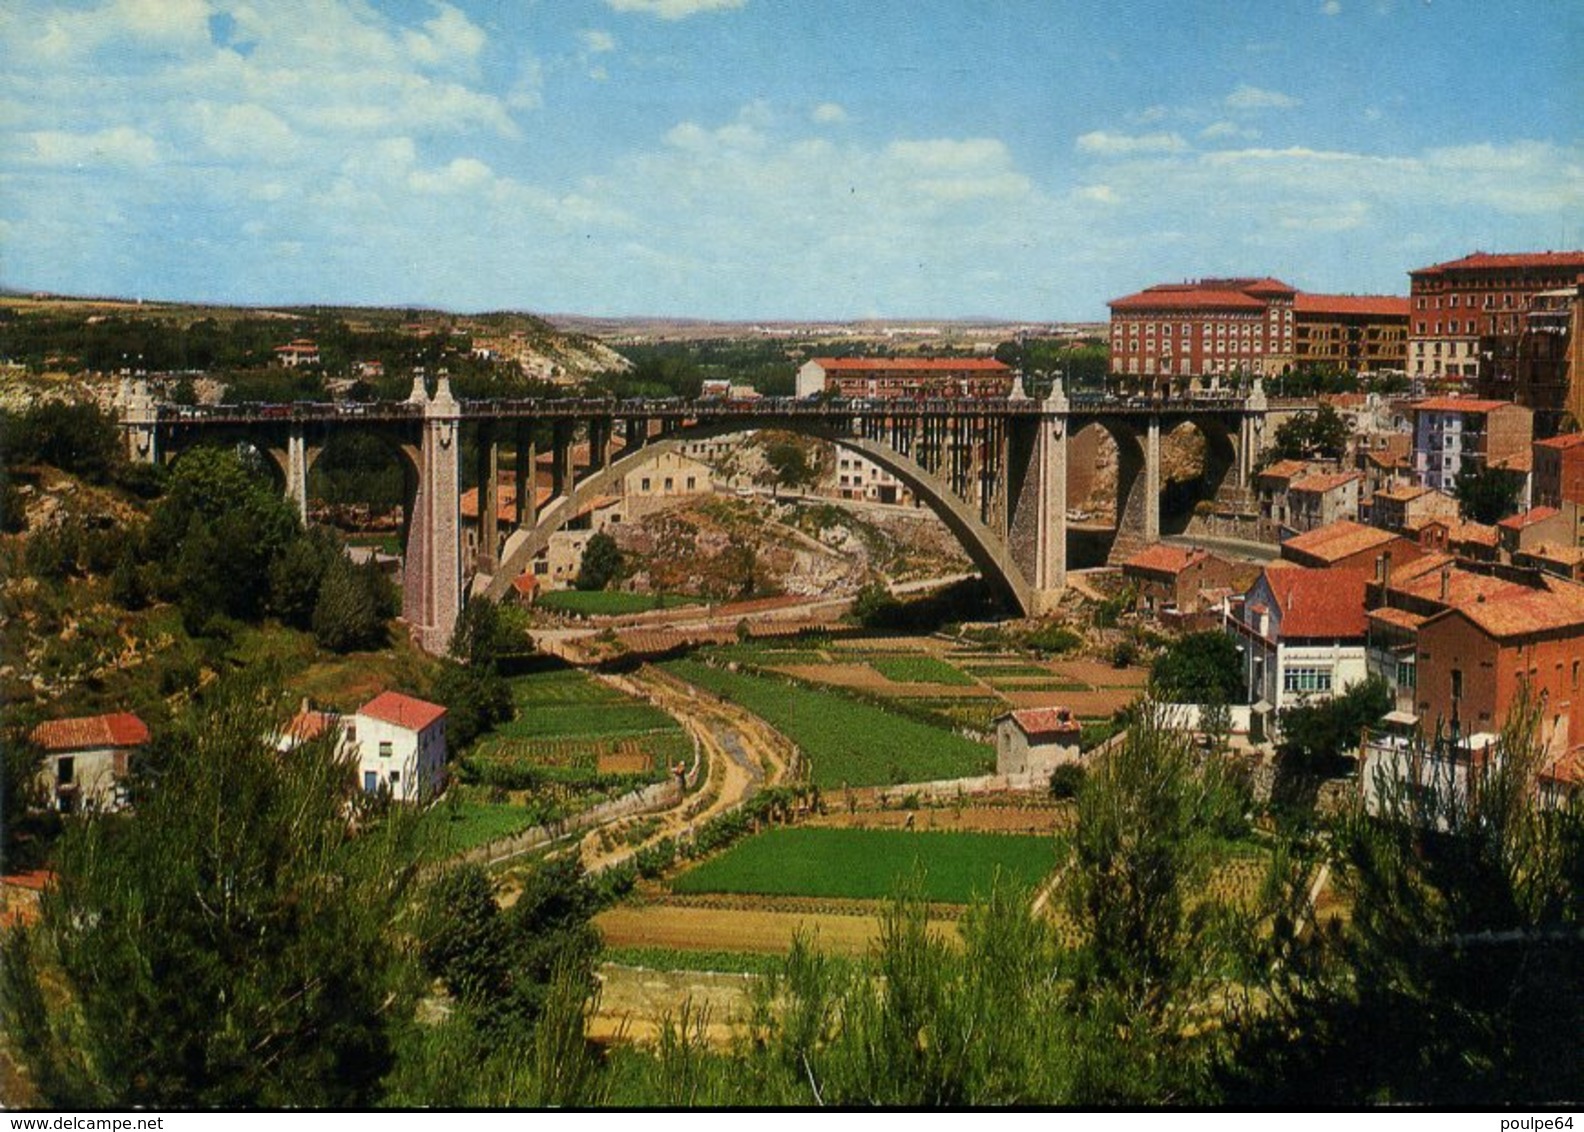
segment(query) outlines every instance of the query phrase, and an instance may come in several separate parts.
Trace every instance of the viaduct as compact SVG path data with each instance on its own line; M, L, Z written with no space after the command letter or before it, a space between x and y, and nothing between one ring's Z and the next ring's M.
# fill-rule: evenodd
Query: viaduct
M258 404L205 407L169 405L151 397L146 381L125 384L120 399L122 425L133 460L172 461L197 444L247 443L265 455L306 521L308 470L337 434L354 429L378 434L400 454L407 485L402 614L423 649L443 653L468 594L498 599L566 524L642 464L691 440L758 429L786 430L822 439L861 454L893 474L942 519L986 576L998 583L1026 615L1051 610L1066 585L1068 451L1070 438L1093 424L1106 430L1118 450L1118 538L1141 543L1159 539L1162 495L1161 436L1188 422L1206 441L1207 478L1246 488L1263 444L1268 401L1258 380L1247 393L1213 392L1170 399L1065 393L1059 383L1043 401L1026 398L1019 384L1008 399L831 401L776 399L736 402L653 400L458 401L442 375L431 394L419 376L406 402ZM478 574L463 579L460 510L463 429L474 429L481 521ZM510 531L498 530L498 486L501 442L513 446L517 501ZM535 463L537 438L549 440L552 496L541 508L528 478ZM574 466L573 446L581 440L589 446L586 466Z

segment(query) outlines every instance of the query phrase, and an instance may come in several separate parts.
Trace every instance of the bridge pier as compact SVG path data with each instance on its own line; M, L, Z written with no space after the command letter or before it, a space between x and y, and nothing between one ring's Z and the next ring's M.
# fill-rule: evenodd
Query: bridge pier
M451 394L448 377L441 376L432 400L415 384L413 402L423 405L418 481L404 562L403 615L420 647L433 654L443 654L449 646L462 606L460 522L460 407Z
M1151 415L1148 420L1144 450L1143 537L1147 543L1159 542L1160 536L1161 470L1160 433L1160 419L1158 415Z
M285 463L286 494L296 507L300 520L306 528L308 518L308 474L310 463L304 431L300 426L293 426L288 433Z
M529 529L537 523L537 502L536 451L530 423L521 420L516 426L514 452L515 526L517 530Z
M482 422L478 429L476 461L479 490L479 542L477 556L477 567L480 573L493 574L498 566L499 548L499 448L493 422Z

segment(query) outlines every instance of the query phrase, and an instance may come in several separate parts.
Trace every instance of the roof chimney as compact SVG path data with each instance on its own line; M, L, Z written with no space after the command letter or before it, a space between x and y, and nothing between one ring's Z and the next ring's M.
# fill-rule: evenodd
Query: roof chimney
M1443 603L1449 601L1450 587L1450 580L1453 566L1450 561L1442 565L1440 573L1440 599Z

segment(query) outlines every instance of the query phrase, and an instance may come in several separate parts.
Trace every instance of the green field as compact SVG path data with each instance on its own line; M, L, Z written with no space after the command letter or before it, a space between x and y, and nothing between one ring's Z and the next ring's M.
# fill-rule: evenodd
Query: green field
M925 899L945 903L967 903L977 895L986 895L997 872L1021 885L1033 887L1055 867L1058 844L1055 838L1020 835L785 827L766 831L674 878L671 886L676 893L717 893L869 899L888 899L917 871Z
M935 657L920 655L896 655L892 656L874 656L866 662L888 680L899 683L923 683L972 687L974 680L952 665Z
M614 774L649 779L661 778L675 762L692 760L692 741L672 717L651 705L633 699L576 669L561 669L514 677L510 682L516 715L480 741L466 762L474 781L516 789L552 782L576 788L609 786ZM649 767L600 773L601 756L648 758Z
M642 594L617 591L588 591L566 590L546 592L538 598L536 604L541 608L553 611L589 616L611 616L632 614L660 609L705 604L702 598L672 594Z
M425 813L421 821L435 839L435 852L441 856L453 855L519 832L535 824L535 814L522 805L496 804L468 800L456 804L448 803L435 806Z
M1009 662L1005 663L990 663L979 661L966 661L965 666L973 675L983 679L1004 678L1051 678L1053 674L1051 670L1042 666L1026 663Z
M833 692L812 689L777 678L716 669L694 660L674 660L661 665L675 675L718 694L765 719L800 747L810 764L812 781L823 789L949 779L992 773L995 758L991 747Z

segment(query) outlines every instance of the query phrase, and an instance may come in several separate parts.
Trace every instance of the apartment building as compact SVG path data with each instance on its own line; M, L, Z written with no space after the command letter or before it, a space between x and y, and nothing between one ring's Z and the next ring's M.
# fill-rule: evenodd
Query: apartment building
M1246 375L1275 376L1291 368L1295 354L1295 287L1268 277L1206 279L1178 284L1162 284L1110 301L1110 368L1113 375L1161 378Z
M1299 292L1294 300L1294 364L1299 368L1329 369L1356 374L1406 370L1408 351L1409 298L1392 296L1320 294Z
M796 379L797 397L810 397L827 393L844 399L993 398L1009 396L1013 385L1013 374L1009 366L993 358L837 358L824 357L810 359L799 368Z
M1413 431L1413 468L1419 484L1437 491L1451 491L1463 470L1476 470L1528 451L1533 443L1533 412L1527 407L1504 401L1457 397L1438 397L1417 401L1412 407Z

